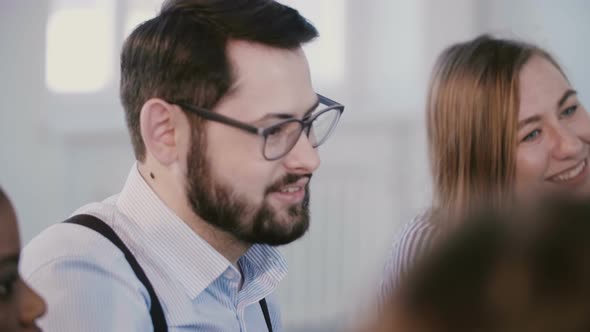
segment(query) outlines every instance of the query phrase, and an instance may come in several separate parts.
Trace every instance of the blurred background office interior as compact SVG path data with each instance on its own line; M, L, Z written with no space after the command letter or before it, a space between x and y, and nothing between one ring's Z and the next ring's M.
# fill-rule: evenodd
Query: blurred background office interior
M323 163L312 182L312 227L304 238L283 248L290 265L290 273L278 290L286 331L331 331L358 321L370 307L378 288L382 267L396 230L429 205L431 193L425 142L424 105L430 71L438 53L448 44L472 38L483 32L533 41L553 52L562 64L585 105L590 107L590 41L590 2L583 0L297 0L283 1L298 9L318 27L321 37L306 47L316 90L346 105L346 110L336 133L320 151ZM87 202L99 200L119 191L134 160L118 96L119 51L123 40L136 24L155 15L162 0L2 0L0 4L0 181L17 207L24 244L50 224L58 222Z

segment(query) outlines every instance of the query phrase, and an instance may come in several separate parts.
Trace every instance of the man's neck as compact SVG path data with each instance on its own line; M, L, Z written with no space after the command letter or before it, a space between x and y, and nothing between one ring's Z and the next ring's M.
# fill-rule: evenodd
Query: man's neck
M251 246L251 245L238 240L232 235L226 232L222 231L193 214L191 209L192 220L190 215L185 217L178 215L194 232L206 241L217 251L225 257L235 266L237 266L239 258L244 255Z
M238 240L232 235L210 224L195 214L190 206L184 193L175 192L173 187L164 186L165 182L172 183L175 179L167 179L160 173L158 177L153 178L145 166L139 164L138 169L143 179L163 202L170 209L198 235L211 245L217 251L223 255L232 264L236 266L239 258L244 255L251 245Z

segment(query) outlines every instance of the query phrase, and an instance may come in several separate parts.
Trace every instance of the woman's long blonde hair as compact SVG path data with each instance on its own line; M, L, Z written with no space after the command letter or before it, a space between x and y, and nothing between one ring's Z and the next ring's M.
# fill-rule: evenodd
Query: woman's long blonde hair
M488 35L482 35L470 41L450 46L439 56L432 75L427 104L427 127L429 151L433 180L434 206L438 216L445 216L443 220L458 220L483 204L500 208L512 200L516 163L517 129L519 102L519 73L532 56L540 56L551 62L561 71L553 57L539 47L519 41L494 38Z

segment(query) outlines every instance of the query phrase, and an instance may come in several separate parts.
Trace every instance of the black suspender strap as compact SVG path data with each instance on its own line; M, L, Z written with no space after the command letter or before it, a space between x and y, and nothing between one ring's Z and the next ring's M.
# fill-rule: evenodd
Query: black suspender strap
M267 327L269 332L273 332L270 316L267 303L265 298L263 298L263 299L259 301L266 323Z
M122 251L127 261L130 265L137 277L142 283L147 290L149 294L151 302L150 312L152 323L154 328L154 332L167 332L168 330L164 313L158 298L150 282L145 273L133 255L124 243L110 226L103 221L91 215L81 214L67 219L64 223L71 223L87 227L99 233L112 242L118 248ZM267 303L264 297L259 303L261 307L267 327L269 332L273 332L271 320Z
M109 240L123 252L124 256L138 278L147 290L149 294L151 303L150 310L150 314L152 322L154 328L154 332L167 332L168 329L163 310L158 298L150 282L145 273L131 252L111 227L101 220L93 216L83 214L79 215L76 215L63 222L70 223L87 227L99 233Z

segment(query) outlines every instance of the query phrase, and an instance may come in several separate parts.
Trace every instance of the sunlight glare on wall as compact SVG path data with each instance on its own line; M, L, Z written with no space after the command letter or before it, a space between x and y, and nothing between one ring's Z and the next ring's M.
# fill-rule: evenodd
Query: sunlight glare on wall
M312 75L318 82L329 84L341 81L344 77L346 62L346 1L338 0L278 0L282 3L296 9L312 23L318 30L320 34L320 38L303 47L313 70Z
M61 93L89 93L99 91L109 83L113 75L114 23L114 2L110 0L96 1L93 6L86 6L78 8L69 6L55 7L48 19L46 41L46 85L52 92Z
M140 24L154 17L159 13L163 0L129 0L128 3L128 12L126 16L125 23L124 36L126 37Z

